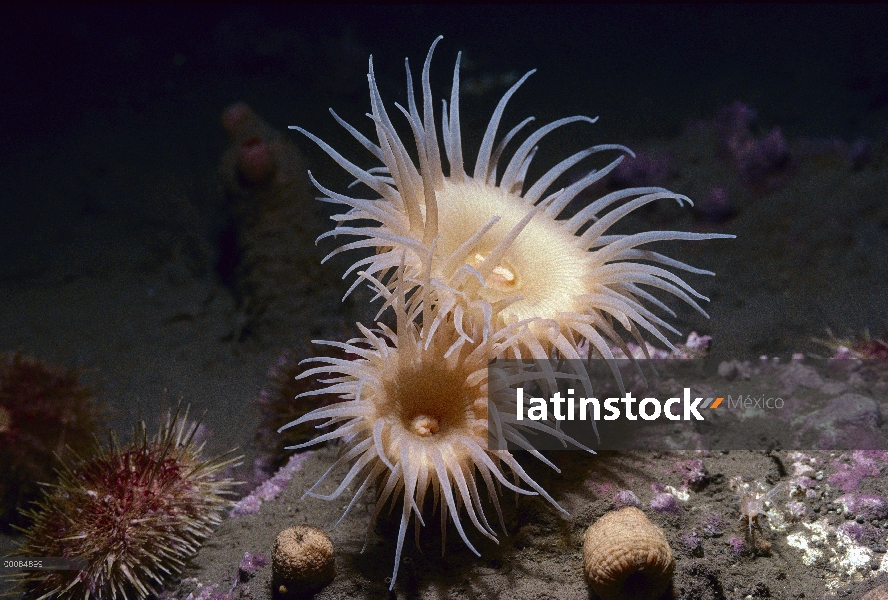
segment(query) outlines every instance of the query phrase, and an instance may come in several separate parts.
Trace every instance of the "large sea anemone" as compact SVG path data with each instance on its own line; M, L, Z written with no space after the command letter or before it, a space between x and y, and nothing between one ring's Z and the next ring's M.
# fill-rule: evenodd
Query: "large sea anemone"
M607 234L612 225L636 209L658 200L673 199L681 204L690 199L657 187L626 189L607 194L567 218L561 216L576 195L602 179L626 157L618 157L601 170L593 170L565 188L546 194L557 180L580 161L598 152L617 150L632 155L629 149L619 145L596 145L563 160L530 185L525 179L540 140L555 129L573 123L594 123L596 119L580 116L559 119L530 134L503 167L500 163L506 146L532 118L524 119L496 144L497 131L508 101L534 71L530 71L507 91L494 111L481 143L472 175L466 172L461 141L459 94L460 54L456 62L449 105L444 100L440 123L447 168L445 175L429 79L431 57L440 37L431 46L422 71L422 115L415 101L411 73L407 64L407 108L395 103L410 125L418 159L417 165L393 126L379 92L371 58L368 77L377 144L332 112L334 118L383 164L370 168L359 167L302 127L293 127L312 139L352 176L380 196L376 199L358 199L330 190L311 178L327 201L352 207L347 213L336 216L337 227L322 237L344 235L362 237L332 252L372 247L376 254L357 261L346 273L363 272L349 291L368 275L384 280L406 255L407 278L419 286L428 272L433 290L422 295L439 306L438 320L454 315L459 329L463 309L477 303L489 305L494 329L528 319L538 319L518 335L508 349L509 356L545 359L556 351L566 358L578 358L577 345L585 339L604 358L612 358L611 346L624 347L623 336L614 326L617 322L642 346L643 330L674 351L662 330L679 333L648 307L675 314L645 287L671 293L706 315L695 299L708 300L664 266L697 274L713 274L640 247L653 242L669 240L702 240L734 236L671 231L653 231L627 235Z

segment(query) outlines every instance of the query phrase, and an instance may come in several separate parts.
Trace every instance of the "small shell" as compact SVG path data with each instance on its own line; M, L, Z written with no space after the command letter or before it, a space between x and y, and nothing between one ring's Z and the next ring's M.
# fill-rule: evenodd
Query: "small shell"
M663 531L650 521L640 509L628 507L605 515L586 530L584 544L584 565L587 580L596 593L604 600L652 600L659 597L670 583L674 568L674 557Z
M273 571L272 580L273 588L280 596L285 598L307 596L319 590L331 582L335 575L334 550L332 542L325 532L315 527L304 525L298 525L284 530L278 534L273 547L272 563Z

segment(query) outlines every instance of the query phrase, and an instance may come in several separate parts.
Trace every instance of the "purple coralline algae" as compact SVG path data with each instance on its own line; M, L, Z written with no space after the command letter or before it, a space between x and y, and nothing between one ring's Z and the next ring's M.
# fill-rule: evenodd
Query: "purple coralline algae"
M648 358L660 360L669 359L688 359L705 357L708 352L712 341L712 336L700 335L693 331L689 334L685 343L675 344L675 351L660 349L645 341L647 353L638 345L631 342L626 342L626 347L629 351L631 357L639 360ZM614 346L611 350L616 358L628 358L621 348ZM588 344L581 344L578 350L581 357L588 357L589 351Z
M723 518L720 514L712 512L703 516L700 522L703 534L708 537L715 537L720 536L723 532L725 523Z
M863 138L859 138L850 143L850 144L838 138L799 138L793 145L795 151L805 157L833 157L846 163L854 170L859 170L871 163L874 157L873 146L871 142Z
M846 393L829 401L824 408L810 413L798 426L798 440L805 440L809 436L816 435L817 446L822 448L877 447L882 442L878 429L880 419L878 405L872 398L854 393Z
M866 527L855 522L846 522L839 526L838 529L856 543L860 543L864 541L869 537L868 532Z
M880 519L888 517L888 503L882 498L876 495L862 494L851 494L849 493L837 498L836 503L843 505L846 512L854 516L860 516L866 519Z
M806 476L801 476L793 479L793 484L801 490L805 490L806 491L812 488L816 485L816 481Z
M670 157L643 152L637 152L634 158L626 157L611 173L611 183L616 187L642 187L659 186L678 173Z
M681 509L674 495L666 492L655 494L650 503L650 509L656 512L663 513L678 513Z
M880 451L857 450L851 453L851 465L843 461L848 456L844 454L833 462L836 472L829 476L827 482L831 485L836 486L844 492L853 492L859 487L863 478L879 476L888 456L888 452Z
M230 518L237 518L246 515L258 513L263 502L276 498L292 478L294 474L301 469L305 461L314 452L306 452L293 455L284 467L278 470L276 474L263 483L248 496L238 502L230 513Z
M805 515L807 511L806 505L804 503L797 501L790 501L786 505L791 517L794 519L798 519Z
M260 553L252 554L248 552L245 552L239 566L239 571L243 578L245 576L249 576L269 564L269 559L264 555Z
M680 461L675 463L675 467L683 476L683 484L685 488L689 488L697 490L705 484L709 479L709 475L702 460L695 459Z
M691 554L698 555L702 555L702 541L699 535L696 531L691 532L687 532L679 534L679 538L682 544Z
M693 210L696 219L703 222L716 224L725 222L732 217L736 213L736 209L728 191L724 186L716 186L695 202Z
M757 118L756 110L739 101L719 110L713 124L720 135L722 149L742 180L752 187L763 192L769 192L778 189L788 183L792 162L787 141L779 127L775 127L768 133L760 137L754 136L750 128Z
M735 554L741 554L747 550L747 546L746 542L743 538L736 536L732 536L728 541L732 551Z

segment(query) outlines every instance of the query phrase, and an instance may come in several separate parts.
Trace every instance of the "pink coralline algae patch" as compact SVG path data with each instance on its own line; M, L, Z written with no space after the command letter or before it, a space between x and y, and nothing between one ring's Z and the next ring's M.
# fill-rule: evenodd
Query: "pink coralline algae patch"
M734 554L741 554L747 550L747 546L746 542L743 538L736 536L732 536L728 541L729 546Z
M812 434L817 433L818 447L825 448L872 448L881 446L881 436L878 430L880 418L878 405L872 398L858 394L849 392L831 400L821 409L813 412L798 425L799 436L804 436L806 432Z
M639 360L648 358L661 360L672 359L688 359L704 357L708 353L712 340L711 336L700 335L692 331L684 344L675 344L676 351L664 350L645 342L647 353L639 346L631 342L626 342L626 347L630 351L631 357ZM614 347L610 349L616 358L628 358L621 348ZM578 349L581 357L588 357L588 344L581 343Z
M721 109L714 120L714 125L721 139L722 150L742 180L755 189L762 192L769 192L781 188L788 183L792 168L792 161L787 140L778 126L758 138L752 132L752 126L758 117L755 110L742 102L738 101Z
M866 540L868 536L867 528L860 524L853 522L846 522L839 526L838 530L845 534L856 543L860 543Z
M858 450L851 453L851 464L844 461L849 457L844 454L832 462L837 471L827 478L829 484L838 487L844 492L853 492L859 487L862 480L867 477L878 477L888 462L888 452L871 450Z
M591 481L587 482L587 486L591 489L593 493L600 497L605 497L609 496L614 493L615 487L613 483L607 482L602 483Z
M873 144L868 140L859 138L850 143L838 138L811 138L801 137L794 144L794 150L803 157L827 157L831 156L846 163L854 169L861 169L872 162L874 157Z
M708 537L716 537L722 535L725 525L725 520L719 513L706 513L701 519L700 523L703 534Z
M679 536L682 546L692 554L695 555L699 554L702 555L702 541L698 533L694 531L695 532L689 532L681 533Z
M789 512L790 516L794 519L798 519L805 515L807 511L807 507L804 503L797 501L789 501L786 506Z
M644 152L638 152L634 158L627 156L611 173L611 182L616 187L642 187L659 186L678 173L672 159L668 156Z
M709 479L709 475L702 460L696 459L680 461L675 463L675 469L683 476L683 487L697 490L705 484Z
M736 212L736 208L726 187L720 186L716 186L695 202L693 210L696 219L705 223L711 223L716 224L725 222L733 216Z
M278 470L276 474L263 483L248 496L238 502L230 513L230 518L237 518L246 515L258 513L263 502L276 498L292 478L294 474L300 470L307 459L314 452L305 452L298 454L294 454L285 466Z
M793 480L792 483L797 487L802 490L807 490L812 488L816 485L816 481L806 476L802 476Z
M188 595L184 600L230 600L231 594L220 593L216 591L220 586L217 584L204 585L198 582L196 590ZM173 596L165 596L163 600L178 600Z
M239 572L243 575L249 576L269 564L269 559L264 555L260 553L252 554L246 551L239 566Z
M882 498L876 495L860 494L845 494L837 499L836 502L843 505L847 513L854 516L860 516L866 519L880 519L888 516L888 503Z

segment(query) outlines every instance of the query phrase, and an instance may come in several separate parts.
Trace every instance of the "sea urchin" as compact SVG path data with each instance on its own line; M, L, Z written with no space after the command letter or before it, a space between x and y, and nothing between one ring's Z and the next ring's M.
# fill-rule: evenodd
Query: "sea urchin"
M495 145L498 128L508 100L534 71L527 73L504 94L489 121L471 176L465 171L460 124L459 89L460 54L456 62L449 105L444 101L441 124L447 176L439 145L429 76L432 54L440 36L431 46L422 71L422 115L415 101L410 69L407 64L407 108L394 104L410 123L418 158L417 166L396 131L384 107L371 62L368 76L377 144L333 113L334 118L383 164L369 169L358 167L320 139L300 127L294 127L314 141L354 178L377 194L380 199L358 199L334 192L312 179L327 201L352 207L347 213L333 217L339 225L322 237L344 235L362 237L332 252L372 247L376 253L355 263L345 272L363 271L350 290L370 274L382 280L405 258L406 278L419 287L428 275L433 291L422 296L439 305L439 321L476 302L489 305L495 329L527 319L537 320L517 336L508 350L509 356L547 359L556 350L566 358L578 358L577 345L585 339L604 358L611 358L611 346L624 347L622 336L614 327L615 320L643 346L640 333L644 330L674 351L661 330L676 331L644 304L675 314L643 286L671 293L706 315L695 299L708 300L664 266L699 274L713 274L640 247L650 243L669 240L700 240L735 237L731 235L669 231L653 231L627 235L608 234L610 227L632 211L657 200L674 199L681 204L689 198L655 187L624 189L607 194L567 218L564 210L580 192L601 180L625 158L621 155L601 170L593 170L565 188L546 194L559 178L580 161L602 151L617 150L633 155L627 147L611 144L597 145L564 159L531 185L525 181L541 138L563 125L581 122L594 123L596 119L580 116L558 119L526 137L500 172L500 160L506 146L532 118L525 119Z
M89 567L84 571L24 571L19 580L27 598L46 599L113 599L142 598L158 593L163 582L180 571L186 559L196 553L202 541L220 521L230 502L224 498L233 484L229 479L216 479L217 471L237 459L217 457L206 461L200 458L201 447L193 441L197 426L177 414L165 422L156 436L150 440L143 421L134 429L134 442L122 448L112 436L110 450L97 447L94 455L72 466L64 465L59 474L59 484L49 487L35 509L26 512L34 524L24 532L26 541L15 552L20 556L74 558L86 559Z
M19 509L38 497L41 490L38 482L55 482L54 468L57 464L56 454L64 454L67 448L76 453L83 453L89 450L100 420L100 411L92 390L79 382L80 373L74 369L65 369L17 354L0 356L0 465L0 528L6 531L8 524L24 525Z

